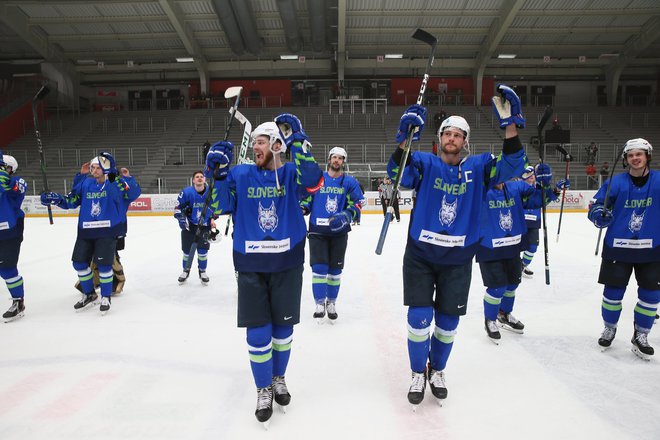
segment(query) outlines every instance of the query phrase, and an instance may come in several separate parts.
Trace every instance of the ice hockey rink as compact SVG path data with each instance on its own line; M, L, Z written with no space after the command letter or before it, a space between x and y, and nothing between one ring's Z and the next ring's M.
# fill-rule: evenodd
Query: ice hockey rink
M26 317L0 326L0 439L340 439L553 439L660 439L660 363L657 355L649 363L638 358L629 350L637 285L629 286L616 340L609 351L602 353L596 342L602 329L600 310L602 287L596 283L600 259L594 255L597 232L582 213L564 214L560 241L556 242L558 214L548 214L551 286L544 283L542 247L531 266L536 276L519 287L514 315L526 324L524 336L504 331L498 347L487 339L483 326L483 285L475 263L467 316L461 320L446 374L449 395L441 408L428 390L426 398L415 414L405 398L411 379L406 346L406 310L402 304L401 265L409 216L391 225L382 256L374 254L383 216L369 215L351 232L338 305L339 318L335 325L318 325L312 317L311 270L305 267L301 323L295 327L291 359L286 377L293 398L286 414L276 407L267 432L255 419L256 392L250 370L244 330L236 328L236 288L229 237L213 245L209 255L210 284L204 287L194 275L181 287L177 282L181 257L178 224L172 217L130 217L126 249L121 253L127 279L124 293L114 298L110 312L102 317L97 307L77 313L72 309L80 294L73 287L77 277L69 261L76 233L76 218L56 218L52 227L45 218L27 218L19 269L25 280ZM660 326L648 338L657 351L660 347ZM3 286L3 312L9 305L9 295Z

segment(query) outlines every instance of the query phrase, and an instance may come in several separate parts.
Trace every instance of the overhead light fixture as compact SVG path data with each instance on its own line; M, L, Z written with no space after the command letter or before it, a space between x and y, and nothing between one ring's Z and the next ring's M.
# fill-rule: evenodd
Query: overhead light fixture
M194 58L190 57L177 57L176 60L177 62L182 63L189 63L194 62Z
M604 53L599 55L600 58L614 57L618 57L620 55L617 53Z
M298 55L280 55L280 59L283 60L298 60Z
M385 54L385 59L401 59L403 58L403 54Z
M88 64L93 65L97 64L96 60L88 59L80 59L76 61L78 65L79 64Z
M498 54L498 59L514 59L516 58L516 54Z

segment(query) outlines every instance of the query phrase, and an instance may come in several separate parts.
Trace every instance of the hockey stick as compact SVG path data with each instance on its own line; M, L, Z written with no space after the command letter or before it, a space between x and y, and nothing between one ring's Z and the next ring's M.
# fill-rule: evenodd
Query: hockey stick
M240 111L236 110L233 116L240 122L244 125L244 131L238 158L238 164L249 163L252 161L247 158L247 153L251 135L252 131L252 126L250 122ZM224 234L226 237L228 234L231 221L231 216L228 216L227 222Z
M406 140L403 155L399 167L399 172L397 173L391 198L386 212L375 253L381 255L391 219L394 211L393 204L397 201L402 174L409 155L415 128L411 127L408 132ZM424 30L418 28L412 35L412 38L425 43L431 46L429 57L420 88L417 99L416 104L421 105L422 103L433 62L437 43L437 38Z
M569 175L570 163L573 158L562 146L557 146L556 149L558 151L562 154L562 158L565 162L566 160L565 180L569 180ZM559 238L562 220L566 189L565 185L562 192L562 196L560 208L560 213L556 241L557 243L559 240Z
M613 177L614 171L619 160L622 156L625 145L619 152L615 158L615 160L609 175L608 181L608 185L605 196L603 205L605 210L607 209L608 199L611 186L611 182ZM602 234L604 228L600 228L599 230L595 252L595 256L598 256L599 253Z
M49 187L46 174L46 164L42 141L38 123L38 105L48 94L50 90L48 89L47 85L43 85L39 90L32 100L32 107L33 123L37 142L43 185L43 192L49 192ZM47 207L49 221L52 226L53 223L53 217L50 203Z
M545 279L546 286L550 284L549 254L548 245L548 239L546 215L546 207L545 194L542 195L542 223L544 246ZM547 122L552 115L553 111L552 107L548 106L537 126L538 137L539 141L539 155L540 163L544 164L544 154L545 144L542 131Z
M226 99L236 98L230 110L230 117L224 134L223 141L227 141L240 101L242 91L243 87L238 86L227 88L224 95ZM192 261L200 240L201 234L202 226L198 223L195 235L195 237L188 254L188 259L186 262L185 271L189 272L192 265ZM206 216L206 212L208 208L215 182L214 171L211 176L211 182L208 188L208 191L205 197L200 219L200 220L204 221Z

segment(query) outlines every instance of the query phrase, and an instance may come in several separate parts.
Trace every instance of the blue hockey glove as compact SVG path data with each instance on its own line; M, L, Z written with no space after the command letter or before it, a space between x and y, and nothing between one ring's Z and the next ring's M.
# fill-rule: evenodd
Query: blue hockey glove
M221 180L225 178L229 170L230 165L233 160L233 144L228 141L219 141L210 147L209 151L206 158L206 162L207 168L204 174L208 178L214 177L216 179Z
M556 189L560 191L564 190L565 188L566 190L570 189L570 180L568 179L562 179L557 182L556 183Z
M177 220L182 231L183 230L189 230L189 225L187 217L186 217L183 213L179 212L174 215Z
M309 138L303 129L299 118L292 114L288 113L284 113L277 116L274 120L278 127L282 138L285 142L286 146L290 148L293 142L299 142L303 145L305 141L309 142Z
M64 197L58 193L52 192L45 192L40 194L40 198L41 204L45 206L51 205L60 206L64 201Z
M503 96L494 96L492 99L494 112L498 117L500 125L500 128L504 129L508 125L514 124L519 128L524 128L525 126L526 120L522 114L520 99L513 89L500 83L495 89Z
M329 219L329 226L332 232L341 232L347 229L350 225L352 219L352 215L347 211L345 210L333 215Z
M588 219L593 222L596 227L600 229L608 227L612 223L613 219L612 211L599 204L595 204L590 207L588 215Z
M117 172L116 170L116 166L114 158L109 152L100 152L98 158L99 163L99 167L103 170L103 173L107 175L114 172L115 176Z
M535 170L536 180L544 187L550 186L552 179L552 170L550 166L545 163L541 163L536 166Z
M400 119L400 124L395 138L396 142L400 143L406 140L410 127L414 128L414 132L412 140L417 141L419 140L425 124L427 112L426 108L417 104L413 104L407 108Z

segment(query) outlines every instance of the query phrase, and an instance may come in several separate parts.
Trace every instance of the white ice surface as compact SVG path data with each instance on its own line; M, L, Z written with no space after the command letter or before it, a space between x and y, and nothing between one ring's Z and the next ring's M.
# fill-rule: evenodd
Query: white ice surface
M102 317L97 308L75 313L72 306L78 299L70 256L76 233L75 218L56 218L54 227L43 218L28 218L19 266L26 288L26 317L0 327L0 439L317 439L579 439L660 440L660 366L657 358L645 363L629 350L636 291L634 278L626 295L617 338L610 350L602 354L596 342L602 328L600 309L602 287L596 283L599 261L594 255L597 232L582 214L564 214L560 243L555 242L557 214L548 215L552 285L544 284L542 249L533 261L534 279L524 281L518 291L514 314L526 324L524 336L504 331L499 347L488 341L483 328L483 287L476 263L467 315L461 321L446 372L449 396L441 408L430 393L415 414L405 399L410 380L406 341L406 310L402 304L401 268L408 216L391 225L382 256L374 252L383 217L368 214L350 236L338 307L337 325L318 325L312 317L311 270L305 267L301 323L295 329L291 361L286 375L292 398L287 415L276 409L267 432L254 418L256 393L249 366L244 330L236 328L236 287L231 257L231 241L227 238L212 247L209 257L210 284L204 287L194 274L182 287L175 281L181 270L178 224L170 217L130 217L126 251L121 252L127 278L125 292L113 299L111 312ZM660 350L660 331L650 334L650 343Z

